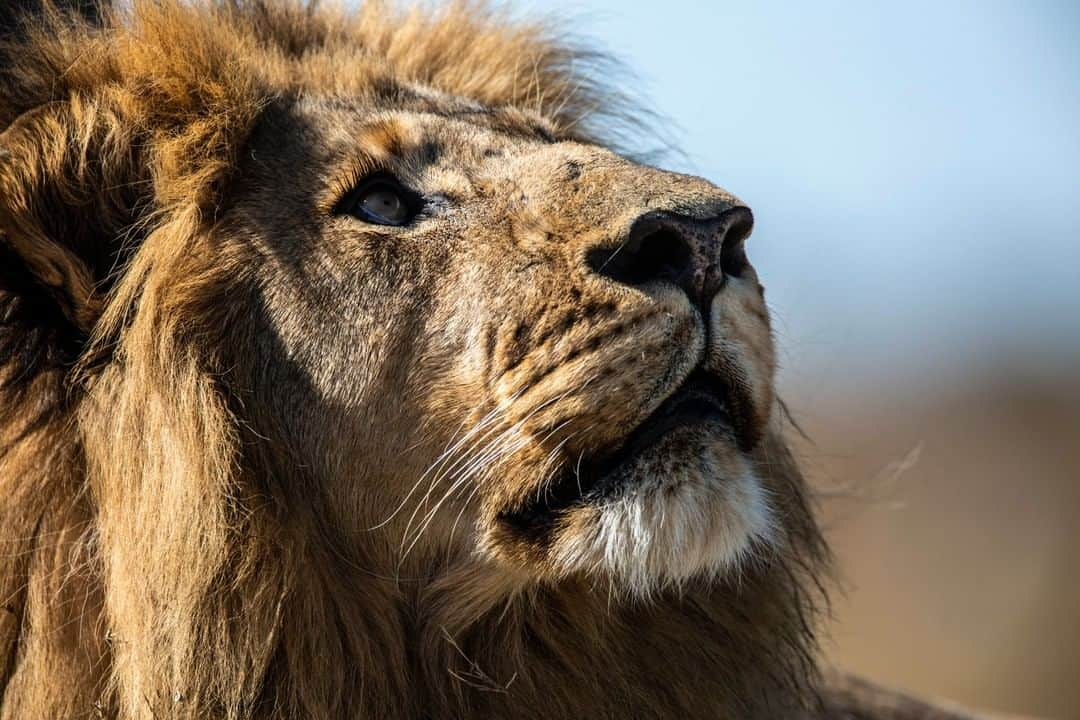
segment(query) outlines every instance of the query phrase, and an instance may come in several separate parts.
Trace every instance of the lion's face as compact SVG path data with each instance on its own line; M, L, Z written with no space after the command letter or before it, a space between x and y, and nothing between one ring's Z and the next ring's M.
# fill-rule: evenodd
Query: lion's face
M258 371L255 407L271 408L254 429L287 445L292 461L310 468L338 526L361 543L378 536L403 566L448 554L469 554L526 579L597 573L630 590L721 572L771 533L768 489L755 470L755 453L766 436L772 402L773 348L761 286L743 251L752 216L737 198L703 180L639 165L598 147L561 139L541 119L516 110L490 109L425 91L397 88L395 106L308 99L269 109L255 134L234 203L222 226L244 238L251 252L247 285L259 298L257 341L240 351Z

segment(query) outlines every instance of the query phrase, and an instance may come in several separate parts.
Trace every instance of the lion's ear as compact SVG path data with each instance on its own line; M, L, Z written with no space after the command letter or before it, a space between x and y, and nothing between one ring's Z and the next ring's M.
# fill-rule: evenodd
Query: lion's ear
M101 312L103 298L111 275L123 261L121 235L132 222L131 210L137 203L131 189L140 179L129 156L117 144L116 128L103 127L98 109L74 102L44 105L21 115L0 134L0 386L30 386L45 374L61 376L77 362Z
M100 203L93 200L92 169L100 153L99 132L87 132L80 128L78 108L71 104L49 102L42 77L21 67L28 34L75 23L88 28L101 23L108 0L14 0L0 4L0 163L0 386L29 385L46 370L73 364L100 311L97 291L107 253Z

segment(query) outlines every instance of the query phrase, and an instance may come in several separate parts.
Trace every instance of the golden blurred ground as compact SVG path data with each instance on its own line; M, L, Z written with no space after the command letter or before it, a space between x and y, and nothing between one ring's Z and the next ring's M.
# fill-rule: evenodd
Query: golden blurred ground
M839 561L846 592L836 597L829 653L836 663L897 686L989 710L1071 720L1080 718L1080 382L1070 379L1061 383L1000 376L965 386L930 392L879 391L873 397L815 402L811 412L795 414L813 443L801 443L798 450L811 481L823 491L823 515Z

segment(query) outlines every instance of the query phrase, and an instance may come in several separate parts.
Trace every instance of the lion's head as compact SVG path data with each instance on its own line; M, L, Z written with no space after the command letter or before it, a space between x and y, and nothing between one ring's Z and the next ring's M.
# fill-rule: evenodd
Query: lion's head
M753 219L743 201L707 181L634 162L607 147L604 119L618 115L618 99L588 79L588 56L552 41L542 28L507 24L475 6L461 6L432 17L369 3L353 16L279 4L138 3L85 21L49 8L10 35L0 90L0 235L3 239L3 492L2 518L27 538L59 532L54 569L72 576L95 659L81 677L70 655L71 685L107 711L138 718L165 706L167 716L326 715L395 706L419 685L449 707L476 707L470 683L445 676L440 658L477 654L515 668L521 692L542 695L545 680L589 649L565 650L587 634L609 654L632 646L634 622L610 637L591 625L612 602L632 613L673 602L653 636L691 645L670 648L662 668L646 657L627 659L626 687L708 658L724 664L714 696L699 697L674 679L643 707L713 710L771 698L800 705L812 668L805 585L822 559L820 540L780 437L773 388L774 350L762 288L744 250ZM20 590L19 613L69 616ZM575 708L574 691L548 692L552 708ZM536 607L550 613L539 652L535 647ZM334 664L333 679L312 678L311 660ZM29 569L11 566L9 589L27 581ZM30 685L14 702L46 704Z
M314 93L278 100L263 109L239 165L239 184L218 221L219 237L234 239L239 268L227 280L229 294L250 299L245 313L229 320L231 381L251 395L252 429L312 477L313 489L325 498L329 521L360 543L384 538L389 562L423 573L435 556L480 555L527 582L586 572L638 591L732 568L754 543L770 543L773 519L766 476L755 469L772 406L773 349L761 288L743 250L752 216L737 198L704 181L635 164L567 132L538 113L490 105L386 79L370 90L344 99Z

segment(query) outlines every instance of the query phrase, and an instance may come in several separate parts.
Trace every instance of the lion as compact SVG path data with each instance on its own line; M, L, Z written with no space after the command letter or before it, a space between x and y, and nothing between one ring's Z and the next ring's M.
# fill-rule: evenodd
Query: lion
M785 418L774 389L775 353L763 288L745 250L754 216L742 200L709 182L638 163L618 138L639 115L623 93L602 83L604 57L564 42L550 26L517 22L479 3L410 11L373 1L351 12L286 2L138 0L120 5L44 1L7 6L0 22L0 381L0 718L14 718L871 718L955 717L822 669L816 639L831 577L829 556L804 482L784 442Z

